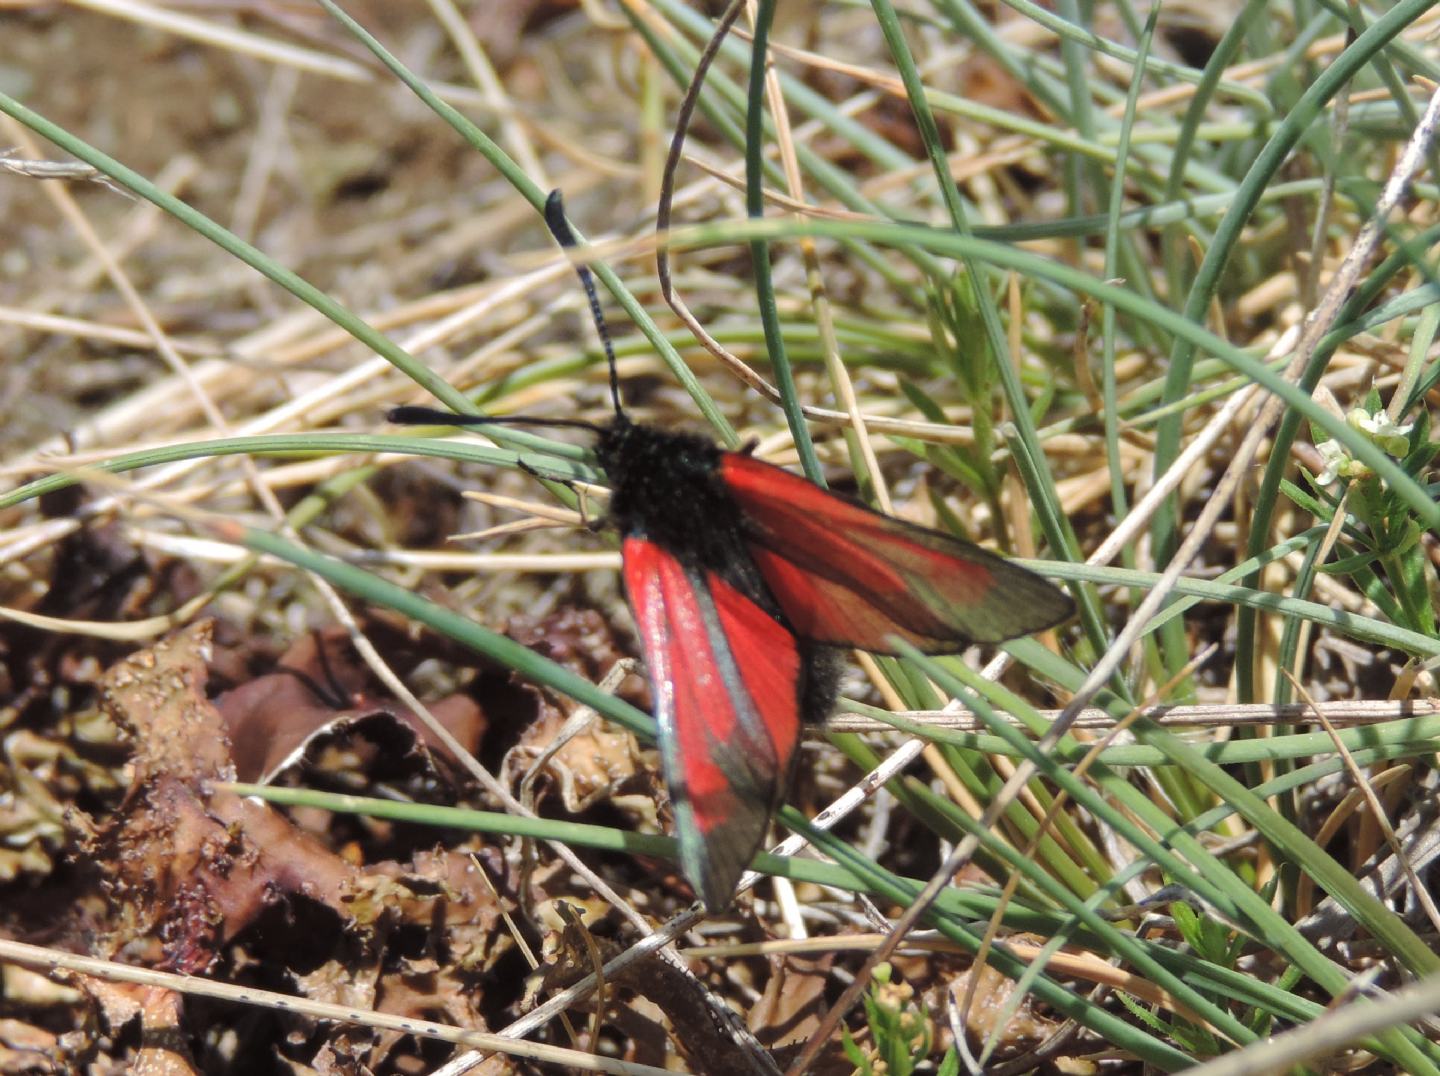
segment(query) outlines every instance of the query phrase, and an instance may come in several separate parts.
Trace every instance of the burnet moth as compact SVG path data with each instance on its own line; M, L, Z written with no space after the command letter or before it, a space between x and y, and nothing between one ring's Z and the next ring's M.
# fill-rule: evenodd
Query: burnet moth
M649 675L667 785L674 807L683 871L709 909L722 910L763 838L795 761L803 723L824 718L834 699L833 647L893 654L895 638L933 655L958 652L973 643L996 643L1056 626L1074 613L1070 597L1032 572L951 535L889 517L746 453L725 450L703 437L630 421L621 405L615 359L589 268L577 263L607 357L615 416L596 431L594 451L612 486L607 520L621 535L624 581ZM497 419L402 406L388 415L392 422L484 425ZM556 190L546 203L546 223L563 248L577 245ZM587 427L586 423L562 420L551 424Z

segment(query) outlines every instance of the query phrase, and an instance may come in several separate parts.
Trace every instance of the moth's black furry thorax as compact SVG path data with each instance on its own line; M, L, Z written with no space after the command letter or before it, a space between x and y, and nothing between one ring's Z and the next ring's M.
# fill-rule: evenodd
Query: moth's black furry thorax
M727 573L737 556L743 557L741 514L718 473L722 450L704 436L667 431L621 418L604 427L594 451L610 479L612 492L608 518L624 536L647 538L693 566Z
M633 423L621 416L602 429L595 446L596 455L609 477L612 491L608 520L625 537L644 538L663 548L688 567L716 574L781 623L790 628L749 551L743 514L721 478L722 450L706 437ZM802 637L797 642L803 666L797 689L801 717L808 722L821 722L834 706L840 667L834 653Z

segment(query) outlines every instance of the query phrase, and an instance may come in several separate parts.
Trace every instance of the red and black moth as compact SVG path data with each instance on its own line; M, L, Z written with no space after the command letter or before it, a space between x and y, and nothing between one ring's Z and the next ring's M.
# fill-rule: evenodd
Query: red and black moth
M884 515L743 452L725 451L704 437L632 422L621 409L615 361L588 268L577 264L608 356L615 418L597 430L595 453L613 488L607 519L621 534L624 581L651 682L665 777L675 810L683 871L709 909L722 910L761 842L793 767L804 722L822 720L834 702L834 648L854 648L892 654L897 638L927 653L954 653L973 643L995 643L1051 628L1073 615L1072 600L1043 578L971 543ZM392 422L482 425L494 418L453 415L425 408L400 407L389 415ZM545 207L547 223L563 247L576 245L556 191Z

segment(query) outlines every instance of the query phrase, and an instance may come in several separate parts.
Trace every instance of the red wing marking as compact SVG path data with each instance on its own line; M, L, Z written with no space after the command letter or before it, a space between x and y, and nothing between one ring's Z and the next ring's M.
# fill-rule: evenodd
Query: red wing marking
M740 453L724 453L719 472L742 512L753 556L785 616L799 635L823 643L889 653L892 634L928 652L953 652L972 642L998 642L1049 628L1073 614L1070 598L1033 573L966 541L877 513L853 501L822 490L798 476Z
M796 636L752 601L713 574L687 568L671 554L648 540L630 537L623 542L624 577L649 670L667 780L676 809L684 871L711 908L723 907L759 844L790 768L799 736L802 663Z

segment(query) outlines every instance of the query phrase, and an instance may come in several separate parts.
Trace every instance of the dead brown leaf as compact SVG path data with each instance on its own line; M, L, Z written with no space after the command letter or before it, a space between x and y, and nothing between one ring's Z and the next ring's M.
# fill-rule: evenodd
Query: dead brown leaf
M646 771L638 744L627 730L597 720L550 753L555 740L567 723L567 715L547 707L540 719L525 729L520 742L507 753L502 769L502 778L515 786L528 779L534 766L542 759L539 774L546 779L539 786L557 788L566 811L578 813L610 797L641 773Z
M479 1027L487 1025L472 983L512 949L497 900L473 854L441 848L416 852L408 862L350 863L269 806L211 787L234 773L227 722L205 693L211 626L200 623L118 664L104 677L104 709L133 746L132 783L116 815L99 824L87 848L102 874L113 911L105 955L125 950L131 958L189 972L208 970L244 929L289 900L299 896L336 914L334 935L306 938L315 944L266 954L262 935L247 940L248 957L268 961L272 970L295 966L289 981L307 997ZM402 1036L353 1036L337 1031L329 1058L337 1066L348 1056L363 1068L379 1066ZM301 683L298 696L287 694L300 679L277 673L249 695L241 726L268 706L315 699L312 686ZM379 716L387 729L401 729L412 748L419 740L385 712ZM400 952L389 946L402 929L409 932ZM314 953L327 956L307 971L298 970ZM133 996L114 993L105 996L112 1008Z
M161 641L151 649L135 653L106 672L102 682L101 708L130 739L135 770L132 790L159 776L183 779L235 780L235 771L230 752L230 742L222 721L203 691L208 678L206 663L212 640L212 621L202 621Z
M709 1006L698 984L662 960L654 959L632 966L616 982L632 989L661 1010L672 1027L671 1039L683 1052L693 1070L700 1076L717 1076L753 1071L753 1058L738 1043L726 1027L720 1026L716 1011Z
M973 1046L989 1041L1014 989L1014 981L988 965L969 968L959 979L945 985L958 997L963 996L967 987L966 978L976 978L972 1003L967 1014L966 1028ZM1028 994L1003 1028L995 1056L1001 1060L1016 1056L1048 1039L1059 1027L1059 1022L1037 1014ZM930 1000L930 1012L943 1012L946 999L937 993Z
M211 625L203 621L122 662L105 674L101 706L134 745L133 781L120 809L88 843L117 911L109 944L111 953L148 935L162 942L165 966L194 973L210 966L219 947L285 893L297 892L341 910L342 889L354 870L269 808L226 793L211 794L209 782L235 778L223 722L204 692Z
M88 976L77 976L78 985L90 996L106 1025L113 1031L138 1018L140 1026L140 1047L133 1056L129 1071L147 1076L198 1076L199 1072L189 1051L181 1026L182 996L171 990L138 984L113 982Z
M770 1047L781 1047L808 1041L818 1028L824 1008L826 986L833 963L833 954L823 954L817 957L788 954L770 957L771 974L761 997L747 1015L747 1024L761 1042Z
M274 671L245 682L215 699L233 744L233 757L240 780L268 783L285 770L316 754L320 744L347 737L367 741L371 749L364 753L364 762L386 766L390 772L419 769L435 772L432 751L456 766L448 751L409 709L370 693L371 674L354 653L347 634L339 627L303 635L277 662ZM453 695L429 706L432 712L471 754L477 752L487 723L477 704L465 695Z
M21 1076L27 1074L58 1073L60 1049L58 1036L46 1029L17 1019L3 1018L0 1022L0 1076Z

